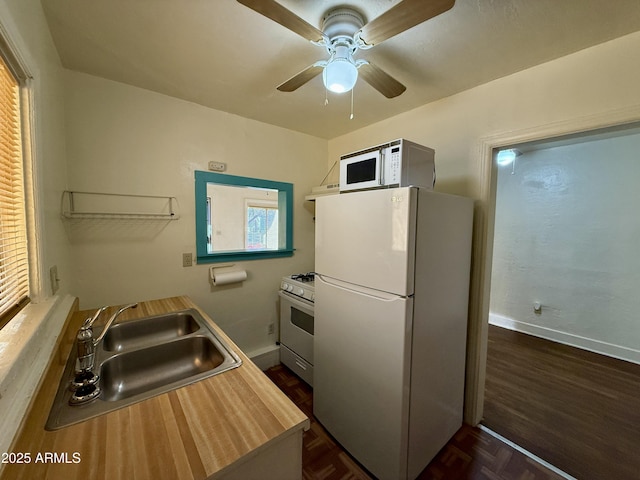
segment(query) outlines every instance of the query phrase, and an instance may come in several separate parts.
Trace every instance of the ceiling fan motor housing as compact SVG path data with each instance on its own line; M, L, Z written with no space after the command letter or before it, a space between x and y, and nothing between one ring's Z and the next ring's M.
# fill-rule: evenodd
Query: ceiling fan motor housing
M364 26L364 17L357 12L348 8L340 8L329 11L323 18L322 26L325 37L324 42L330 57L323 71L323 81L326 88L331 91L341 93L352 90L357 80L358 75L356 63L352 57L358 48L354 35Z
M347 44L355 48L354 35L362 28L365 23L364 17L355 10L348 8L339 8L330 11L323 17L322 26L323 33L329 38L331 46L337 43Z

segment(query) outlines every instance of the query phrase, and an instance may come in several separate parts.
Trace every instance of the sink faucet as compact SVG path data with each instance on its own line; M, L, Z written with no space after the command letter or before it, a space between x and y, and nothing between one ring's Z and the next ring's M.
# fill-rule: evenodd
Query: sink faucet
M132 303L121 308L114 314L109 318L98 338L94 340L94 347L98 345L102 340L109 329L115 321L120 314L126 310L132 308L136 308L138 305L138 303Z
M139 303L132 303L121 308L109 318L102 331L96 339L93 338L93 334L92 325L98 318L108 307L103 307L97 310L93 317L87 318L79 330L76 337L77 343L77 359L78 357L77 368L77 372L92 372L95 362L95 350L97 346L103 339L108 330L122 312L130 308L136 308Z

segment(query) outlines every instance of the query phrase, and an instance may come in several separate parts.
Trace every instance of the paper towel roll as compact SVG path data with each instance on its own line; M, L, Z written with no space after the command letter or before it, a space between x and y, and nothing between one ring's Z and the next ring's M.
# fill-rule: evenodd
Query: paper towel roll
M247 274L245 270L238 270L222 272L212 268L211 271L211 280L214 286L226 285L229 284L242 282L246 280Z

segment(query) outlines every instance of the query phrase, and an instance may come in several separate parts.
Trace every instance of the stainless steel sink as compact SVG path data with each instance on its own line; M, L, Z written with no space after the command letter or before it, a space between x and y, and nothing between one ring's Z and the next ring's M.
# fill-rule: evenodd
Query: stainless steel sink
M104 350L118 352L143 347L151 343L159 343L167 341L193 333L199 330L200 326L190 311L181 311L117 324L113 325L105 335L103 341Z
M81 405L71 405L72 392L68 386L75 376L76 358L76 349L72 348L45 429L54 430L86 420L221 373L241 365L241 359L213 329L194 308L182 311L132 320L113 325L97 348L95 373L99 375L100 394L94 399Z
M224 358L208 337L201 336L184 338L154 346L120 354L106 360L101 366L101 377L102 399L106 401L116 401L158 388L188 379L205 376L224 362Z

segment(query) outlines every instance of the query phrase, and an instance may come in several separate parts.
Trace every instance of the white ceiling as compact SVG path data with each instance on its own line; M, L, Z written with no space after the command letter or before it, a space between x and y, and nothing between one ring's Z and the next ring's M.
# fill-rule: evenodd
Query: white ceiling
M458 0L451 10L398 35L356 56L369 60L407 86L406 92L393 99L387 99L360 79L354 90L355 119L349 120L351 94L329 94L329 105L324 105L325 93L320 75L293 93L278 92L276 86L327 54L323 49L233 0L41 0L62 63L66 68L129 84L239 115L328 139L489 81L606 41L640 30L640 2L636 0ZM318 28L324 13L333 7L345 5L341 0L280 0L281 4ZM396 0L347 0L348 4L361 11L368 22L400 1Z

